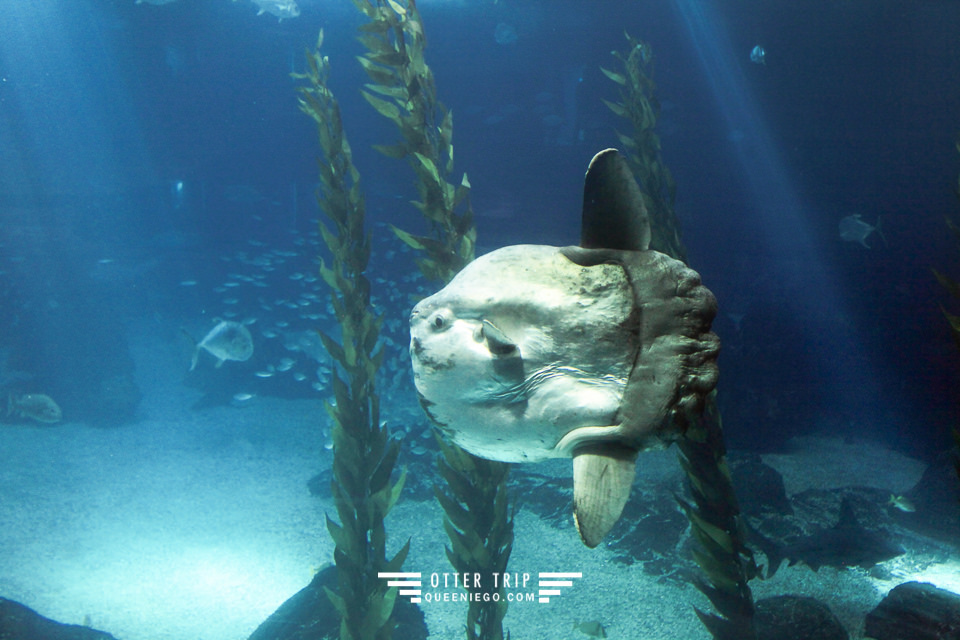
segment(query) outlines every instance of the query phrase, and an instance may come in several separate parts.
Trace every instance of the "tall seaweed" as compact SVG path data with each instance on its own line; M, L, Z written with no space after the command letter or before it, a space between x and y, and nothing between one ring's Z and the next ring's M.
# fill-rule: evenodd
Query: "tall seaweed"
M321 332L322 343L339 366L331 376L335 402L324 405L333 422L334 461L331 488L340 524L327 517L326 526L335 544L334 557L337 570L337 591L327 590L327 594L341 618L339 640L390 640L395 626L392 616L397 591L378 578L378 572L399 572L409 550L409 541L388 561L384 519L399 497L404 483L405 470L396 482L390 481L400 448L379 421L379 399L373 382L384 355L377 346L382 320L370 309L370 285L365 275L370 253L369 235L365 232L365 209L359 174L352 161L351 149L342 128L339 106L328 86L329 60L320 53L323 37L321 30L314 52L307 51L307 72L292 76L307 83L297 88L299 108L315 121L320 146L318 203L329 223L319 222L320 233L332 257L331 265L322 260L319 274L331 290L331 300L340 329L340 340Z
M474 258L476 233L469 199L470 183L465 173L458 181L449 179L454 175L453 116L436 98L433 75L424 57L426 43L423 24L414 0L399 3L395 0L354 0L355 5L370 21L361 26L359 39L368 52L358 59L372 81L362 95L382 115L395 124L402 138L398 143L376 147L387 156L407 160L414 171L419 199L413 203L428 222L428 232L418 235L394 227L397 237L421 254L417 264L426 278L446 282ZM435 487L435 494L445 513L444 525L450 541L446 556L458 572L481 574L481 585L491 585L493 581L482 577L505 571L513 543L513 520L508 508L507 487L509 464L480 459L451 444L440 443L442 458L438 463L440 474L446 479L446 488ZM470 598L465 632L468 640L501 640L507 603L500 587L500 598Z
M696 609L696 613L710 633L719 640L750 640L756 637L753 624L754 604L748 582L759 573L752 553L746 545L746 533L726 461L726 453L720 416L714 393L708 398L703 416L687 416L691 425L678 443L681 464L688 478L693 502L677 498L690 522L692 535L698 546L693 552L694 558L706 576L695 581L696 587L708 597L719 616ZM655 131L659 110L652 73L653 54L649 44L625 34L628 44L628 51L612 53L622 65L622 72L601 68L602 72L620 87L620 102L604 101L614 113L629 121L632 131L617 134L633 171L639 182L651 222L651 248L686 262L684 247L680 239L679 224L674 211L675 184L671 174L662 161L660 141Z
M622 145L630 167L640 185L645 204L651 223L650 248L685 262L685 249L680 238L680 230L673 208L676 190L676 185L671 173L662 160L660 139L655 130L660 112L660 105L655 93L656 86L652 78L653 54L650 45L624 33L629 45L626 52L612 52L623 68L623 73L601 68L602 73L620 86L620 102L603 101L615 114L627 120L631 128L630 133L617 132L618 139Z
M960 282L944 274L937 269L933 269L934 275L956 304L960 299ZM956 315L947 310L945 306L941 304L941 310L948 323L951 335L957 348L960 349L960 315ZM954 455L954 468L959 481L960 479L960 425L954 425L952 429L955 450ZM960 251L960 225L946 215L945 222L956 244L958 251ZM955 194L960 201L960 177L958 177L958 187ZM960 140L956 144L957 151L960 152Z
M395 124L403 139L394 145L376 145L376 149L390 157L407 160L416 174L415 184L420 199L412 202L430 224L429 234L419 236L394 228L400 239L423 254L417 263L426 278L447 282L474 257L476 233L469 199L470 183L465 173L457 183L447 180L454 173L453 134L453 115L436 98L434 77L424 58L426 43L422 21L414 0L408 0L402 5L394 0L354 0L354 4L369 18L369 22L361 26L359 39L368 52L358 59L371 80L362 93L365 99L382 115Z

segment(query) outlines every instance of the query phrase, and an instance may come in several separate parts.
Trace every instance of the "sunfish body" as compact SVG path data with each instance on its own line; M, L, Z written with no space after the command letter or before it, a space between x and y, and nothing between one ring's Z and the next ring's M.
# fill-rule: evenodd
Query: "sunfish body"
M638 451L666 445L684 429L689 412L698 410L716 383L719 340L709 329L717 304L694 270L649 248L650 230L641 194L623 158L614 150L603 151L592 160L585 183L581 247L518 245L498 249L470 263L444 289L417 304L411 315L411 354L415 381L423 409L452 441L479 457L509 462L535 461L556 457L574 458L574 519L585 544L595 547L618 519L630 492Z
M232 321L220 321L195 347L191 364L190 371L194 370L198 362L200 351L205 350L212 354L217 360L216 366L220 367L226 360L237 361L246 361L253 355L253 344L252 337L248 329L243 324Z
M59 422L62 418L62 413L60 408L54 400L45 394L30 394L18 395L10 394L8 398L8 404L7 411L8 415L17 415L25 418L29 418L41 423L52 424Z

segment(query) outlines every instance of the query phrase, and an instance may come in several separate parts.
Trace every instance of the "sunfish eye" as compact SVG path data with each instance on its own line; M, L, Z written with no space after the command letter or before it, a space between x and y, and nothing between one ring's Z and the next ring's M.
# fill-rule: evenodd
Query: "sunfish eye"
M442 314L438 314L434 317L433 324L435 329L443 329L445 325L445 319Z

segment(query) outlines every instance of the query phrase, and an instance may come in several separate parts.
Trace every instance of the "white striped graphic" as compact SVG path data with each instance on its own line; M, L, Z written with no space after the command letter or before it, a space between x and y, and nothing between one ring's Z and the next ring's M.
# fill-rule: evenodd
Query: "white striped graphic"
M551 596L557 596L561 595L561 590L557 587L573 587L573 579L582 578L582 572L540 572L538 575L538 602L543 603L548 603Z
M412 603L421 603L421 573L417 572L378 572L378 578L387 579L387 583L388 587L400 587L398 594L404 596L409 596Z

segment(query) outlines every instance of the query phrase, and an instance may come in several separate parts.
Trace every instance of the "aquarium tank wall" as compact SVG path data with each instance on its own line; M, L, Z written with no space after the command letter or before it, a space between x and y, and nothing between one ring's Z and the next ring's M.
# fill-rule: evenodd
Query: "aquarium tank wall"
M725 638L953 638L960 629L960 532L957 193L960 92L959 6L931 0L775 1L319 0L42 0L5 6L0 24L0 637L150 640Z

